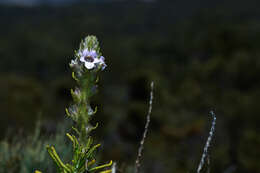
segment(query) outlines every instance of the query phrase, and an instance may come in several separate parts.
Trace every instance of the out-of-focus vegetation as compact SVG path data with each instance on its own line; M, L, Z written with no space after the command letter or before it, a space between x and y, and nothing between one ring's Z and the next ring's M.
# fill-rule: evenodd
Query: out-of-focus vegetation
M25 137L21 134L17 135L17 133L11 132L9 133L13 135L8 136L0 142L0 172L3 173L7 172L10 173L26 173L33 172L37 169L41 169L45 172L56 172L56 167L53 163L50 157L46 151L46 145L51 144L59 147L57 152L61 154L65 160L69 160L72 153L69 143L68 139L63 135L66 133L65 129L68 125L68 123L62 124L57 125L57 133L51 136L43 136L42 125L38 120L34 133L30 135Z
M152 115L151 127L145 148L143 168L146 172L176 172L180 173L195 170L207 135L209 125L207 114L210 109L216 109L217 118L217 131L211 154L211 172L223 172L230 168L235 168L238 173L260 172L260 151L257 149L260 143L260 135L258 134L260 85L259 81L260 67L260 34L259 11L253 9L258 5L246 6L218 6L196 11L191 14L190 9L181 10L170 2L159 3L125 3L83 4L78 6L25 8L19 7L1 7L0 12L1 27L0 32L0 70L1 74L0 81L0 114L2 137L8 127L23 128L33 132L33 125L39 113L51 124L45 130L47 134L54 133L55 126L50 122L64 119L64 107L70 103L69 90L73 84L70 78L68 64L80 39L89 34L94 34L99 37L108 66L101 80L99 95L94 102L102 107L98 112L97 121L101 122L101 127L97 132L97 137L104 140L102 160L108 159L119 160L119 170L134 162L143 127L148 104L150 80L155 80L155 103ZM27 157L33 163L36 158ZM46 151L42 145L42 150L39 154ZM30 144L23 148L34 147ZM41 168L36 162L35 168ZM1 147L0 151L8 151Z

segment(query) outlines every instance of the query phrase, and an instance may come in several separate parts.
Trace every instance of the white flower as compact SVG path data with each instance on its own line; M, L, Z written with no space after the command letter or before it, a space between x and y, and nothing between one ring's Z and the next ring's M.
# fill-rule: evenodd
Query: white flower
M105 69L107 65L105 63L105 59L102 55L99 60L99 64L101 65L102 70L104 70Z
M101 66L102 70L106 67L106 65L104 61L104 57L102 55L99 59L98 56L98 55L95 50L90 50L87 49L83 50L84 51L78 53L78 56L80 56L80 61L84 63L84 65L87 69L91 69L96 68L100 66Z
M76 60L71 60L70 67L75 67L77 64Z
M81 96L81 93L80 89L76 87L74 91L74 94L79 97Z
M88 69L92 69L96 66L94 65L99 62L98 57L97 59L97 54L95 50L90 50L90 51L87 49L83 50L85 51L79 53L80 59L80 61L84 63L84 66Z
M89 116L90 114L90 116L94 114L94 113L93 109L89 106L87 106L88 114Z
M76 60L71 60L71 61L69 65L69 66L74 69L77 76L81 76L82 72L82 69L78 59L74 59Z
M71 107L70 105L68 112L69 110L69 112L72 116L76 116L78 112L78 109L76 105L72 105Z

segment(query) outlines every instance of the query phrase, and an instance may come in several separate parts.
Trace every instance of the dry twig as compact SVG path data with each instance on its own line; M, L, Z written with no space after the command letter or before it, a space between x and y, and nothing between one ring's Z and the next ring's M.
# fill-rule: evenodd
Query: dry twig
M140 146L139 146L137 158L135 164L135 173L138 173L141 165L140 161L141 163L142 152L144 148L144 145L145 139L147 135L148 130L150 121L150 118L152 110L153 96L154 82L151 82L151 90L150 95L149 106L148 115L147 113L145 128L142 139L140 143Z
M205 144L203 153L201 159L200 163L197 170L197 173L201 173L200 172L204 165L206 157L207 159L208 157L208 164L210 163L209 159L208 150L210 146L210 144L212 140L213 134L214 136L216 121L216 116L214 112L212 110L210 113L212 116L213 117L212 124L209 134L206 144Z

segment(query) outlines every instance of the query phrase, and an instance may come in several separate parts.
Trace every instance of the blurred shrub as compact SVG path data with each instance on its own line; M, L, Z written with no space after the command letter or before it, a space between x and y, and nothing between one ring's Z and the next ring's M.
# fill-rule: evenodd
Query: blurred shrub
M56 125L57 131L54 136L43 135L41 123L38 120L35 130L33 134L26 137L24 137L21 135L17 135L17 132L10 132L8 136L4 140L0 141L0 173L26 173L33 172L36 168L41 170L44 172L52 173L56 172L56 167L53 163L48 154L46 149L46 145L49 144L56 146L59 146L57 150L58 153L68 160L72 153L70 143L68 143L67 138L64 134L66 133L65 130L68 123Z

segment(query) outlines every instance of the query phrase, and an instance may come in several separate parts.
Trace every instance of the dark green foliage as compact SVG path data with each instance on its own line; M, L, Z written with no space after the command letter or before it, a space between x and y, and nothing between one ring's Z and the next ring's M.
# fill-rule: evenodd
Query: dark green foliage
M67 65L73 55L73 49L77 48L78 41L87 34L96 34L105 43L103 47L109 66L101 79L100 93L98 97L94 97L94 103L104 107L96 117L97 121L106 123L101 124L102 128L97 130L97 139L105 137L102 160L110 159L118 160L122 163L134 163L137 146L142 134L147 107L147 100L149 92L148 84L152 80L156 82L155 95L155 102L150 132L146 145L143 168L148 172L172 172L185 173L196 168L207 133L207 124L205 116L210 109L215 109L218 116L218 126L215 140L213 140L214 149L211 154L212 172L221 172L234 165L238 173L260 172L259 162L260 154L258 148L260 138L258 134L260 86L260 54L259 50L260 40L259 10L253 11L257 6L232 5L234 9L226 7L212 8L192 14L168 3L156 4L134 4L112 3L102 5L90 4L79 6L54 8L42 7L29 9L25 8L6 9L0 10L5 27L1 27L0 54L1 58L0 65L2 74L1 86L8 86L17 85L9 81L7 73L19 74L20 80L14 80L21 85L26 84L28 88L41 86L39 90L34 90L26 96L24 106L18 106L22 104L8 96L16 90L8 87L8 91L1 91L0 97L9 100L13 109L7 109L5 99L1 99L1 123L5 124L10 120L6 118L16 110L13 120L18 120L22 117L28 120L32 120L36 113L29 111L36 109L43 112L44 116L59 118L64 116L64 107L69 104L69 90L72 86ZM30 109L35 97L44 98L41 104L36 104ZM24 93L24 88L19 88L19 92ZM123 170L124 166L119 164L119 169ZM28 82L28 77L36 79Z

